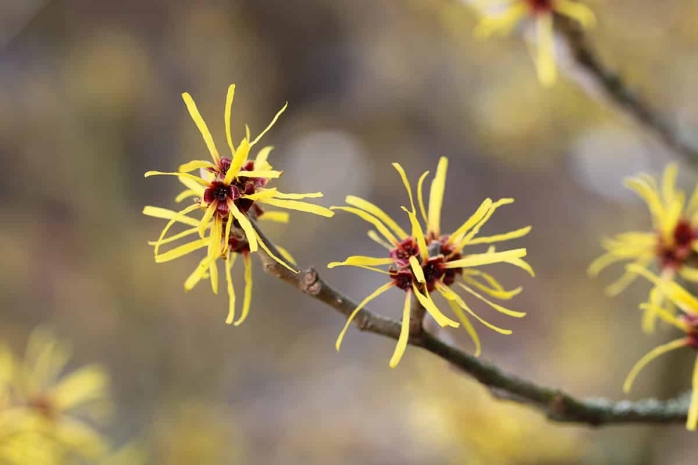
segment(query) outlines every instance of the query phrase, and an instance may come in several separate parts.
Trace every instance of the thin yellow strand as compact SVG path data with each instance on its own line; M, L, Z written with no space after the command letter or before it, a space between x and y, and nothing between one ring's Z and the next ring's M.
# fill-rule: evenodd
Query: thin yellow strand
M182 245L162 254L156 255L155 258L156 263L163 263L171 261L181 257L195 251L208 246L209 244L209 238L199 239L195 241Z
M403 307L401 327L401 331L393 354L389 363L390 368L394 368L398 365L406 350L409 337L410 321L410 304L411 300L409 291L406 295Z
M474 356L478 358L481 354L482 349L481 346L481 342L478 334L474 327L462 310L455 301L446 299L449 305L471 338L475 346Z
M397 170L406 189L409 197L411 210L413 212L415 212L415 208L413 196L411 187L409 181L405 172L402 166L398 163L392 163L393 167Z
M371 301L394 286L394 284L392 281L383 285L377 289L362 301L351 314L348 318L345 324L336 341L335 347L338 352L341 346L342 341L350 325L359 312L363 308Z
M400 238L406 238L408 235L405 230L398 225L387 213L374 204L359 197L349 195L345 200L348 205L361 209L374 216L384 223L389 228Z
M355 214L365 221L369 223L375 227L381 235L382 234L387 240L387 241L395 246L397 246L399 242L395 235L377 218L362 210L354 207L331 207L331 210L340 210Z
M658 357L666 353L679 348L687 346L688 342L687 338L684 337L656 347L649 352L638 361L632 368L625 381L623 387L625 393L629 392L635 379L641 370L649 363Z
M250 145L247 139L243 139L235 152L229 168L223 181L225 185L229 185L235 177L240 175L240 170L242 166L245 162L250 151Z
M473 227L482 220L491 208L493 203L491 199L489 197L483 201L474 214L469 217L458 229L451 234L448 240L448 244L460 241L460 238L468 232Z
M522 318L527 314L524 312L520 312L511 310L506 308L491 301L475 291L466 285L459 282L455 284L457 284L463 289L467 292L474 296L478 299L486 303L499 312L509 316L517 318Z
M224 119L225 123L226 136L229 147L231 151L231 155L234 155L236 152L232 138L231 131L231 117L232 105L234 100L235 90L235 84L231 84L228 89L226 99Z
M191 117L199 130L216 165L218 165L220 161L220 156L217 150L212 136L193 99L190 94L185 92L181 95L183 99Z
M238 326L243 323L248 316L251 304L252 292L252 286L253 282L252 277L252 263L249 254L244 254L245 274L244 272L245 285L243 305L242 312L239 319L234 323L234 326Z
M248 242L250 252L256 252L258 249L258 243L256 231L254 229L249 220L237 207L232 200L228 202L229 209L233 216L239 223L244 232Z
M423 184L426 178L429 174L429 171L425 171L420 177L418 181L417 188L417 193L419 209L423 220L425 224L428 224L428 219L424 201L423 194Z
M409 256L409 262L412 272L419 283L426 283L425 277L423 271L423 270L415 256Z
M438 238L440 235L440 221L445 189L446 176L448 165L448 159L445 157L441 157L439 161L434 179L432 181L429 198L428 216L427 214L428 221L427 230L434 232Z
M236 259L238 254L234 253L225 261L225 267L227 286L227 290L229 297L229 309L228 314L226 318L226 324L232 324L235 317L235 310L236 298L233 281L232 280L232 275L231 271Z
M428 292L423 296L414 283L412 283L412 288L415 295L420 303L441 327L446 327L448 326L456 328L460 327L459 323L449 318L441 312L431 298Z
M277 121L282 114L284 113L288 106L288 102L286 102L284 106L278 111L272 120L266 128L256 137L254 141L252 141L250 145L252 146L256 145L261 138L270 130ZM249 135L248 138L249 140Z
M694 369L692 379L692 391L691 400L688 412L688 416L686 426L689 431L695 431L698 426L698 357L695 362Z
M315 214L320 216L329 217L334 216L334 212L327 208L305 202L292 200L284 200L272 198L270 199L264 199L259 202L281 208L285 208Z

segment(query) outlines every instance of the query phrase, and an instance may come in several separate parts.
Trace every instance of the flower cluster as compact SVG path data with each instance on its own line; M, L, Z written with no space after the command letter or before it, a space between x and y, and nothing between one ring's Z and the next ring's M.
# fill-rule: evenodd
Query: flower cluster
M274 170L268 160L272 146L261 148L254 159L250 159L250 151L271 128L286 109L286 105L279 111L268 126L255 138L251 139L249 127L246 127L246 134L236 148L231 133L230 122L235 86L231 85L228 90L224 116L227 142L231 153L230 158L220 155L212 136L193 99L187 92L182 95L190 115L202 135L212 160L195 160L181 165L177 172L148 171L144 176L163 175L176 176L186 189L176 197L175 202L195 198L192 204L177 212L152 206L144 207L143 214L169 220L156 241L151 241L157 263L167 262L204 248L207 252L196 268L185 281L185 290L192 290L203 278L209 278L213 292L218 293L218 259L224 260L229 306L226 322L238 325L244 321L249 312L252 290L252 274L250 254L261 248L282 265L293 271L293 258L284 249L277 247L281 257L277 256L259 235L255 225L256 220L288 222L288 212L266 212L262 206L269 206L307 212L329 217L335 214L330 210L301 200L322 197L321 193L296 194L279 192L276 188L267 187L268 182L281 176L282 172ZM245 265L245 288L243 306L239 318L235 320L236 297L231 274L233 264L237 255L242 255ZM161 246L192 236L199 236L194 240L178 246L164 253L160 253ZM178 222L191 228L166 238L169 229ZM200 219L192 218L189 214L197 211L204 212ZM190 174L198 169L198 175Z
M496 263L508 263L524 269L533 276L533 270L524 259L527 250L523 248L497 252L492 245L487 251L478 253L466 252L466 247L484 244L490 244L523 237L531 230L530 226L500 235L477 237L481 228L499 207L512 203L514 199L485 200L471 217L451 234L441 233L441 211L444 195L448 160L442 157L431 185L427 210L424 202L423 185L429 173L422 174L417 185L417 201L424 226L419 221L411 186L404 170L398 163L392 164L398 172L408 193L410 208L401 207L408 216L411 227L410 234L375 204L355 196L347 196L345 206L332 208L355 214L375 228L368 232L369 237L387 250L386 255L381 257L352 256L341 262L329 263L329 267L354 266L385 274L390 280L378 288L358 305L347 321L336 342L337 350L353 319L367 303L393 287L405 291L401 333L390 363L391 368L397 366L405 351L409 337L411 301L413 295L441 327L458 327L462 324L473 340L476 347L475 353L479 356L481 349L478 334L466 315L471 316L487 327L502 334L511 334L511 331L493 325L478 315L451 287L457 287L501 313L518 318L523 317L525 313L509 310L482 295L505 300L513 298L522 288L507 290L490 274L477 268L481 266ZM435 290L445 298L458 321L451 319L440 310L431 297Z
M85 460L94 463L106 463L109 447L107 441L95 428L95 424L103 424L111 413L111 401L109 393L109 377L102 367L90 364L70 373L64 373L71 356L70 346L55 338L51 331L41 327L34 330L29 337L24 358L18 358L5 346L0 346L0 462L10 464L44 463L49 464L73 463L72 459Z
M646 203L651 214L652 230L627 232L602 241L606 252L590 265L589 274L596 275L608 266L620 262L627 262L624 275L606 289L609 294L614 295L622 291L639 276L646 278L652 285L647 301L639 305L643 312L642 326L644 331L649 333L654 331L658 319L684 332L684 336L655 348L637 362L630 372L624 385L624 392L628 392L639 372L650 362L660 355L675 349L686 347L698 350L698 300L694 297L677 282L677 277L689 282L698 282L698 241L698 224L698 186L687 201L684 191L675 187L679 167L673 163L666 167L659 182L645 173L626 179L625 185L637 193ZM698 426L698 361L693 378L693 392L687 423L688 430L695 430Z
M652 230L621 233L612 238L604 240L603 245L607 252L592 263L589 268L589 273L594 276L610 265L624 261L631 261L633 265L644 268L655 267L662 281L669 282L679 277L687 281L694 282L698 281L698 254L695 250L698 246L698 188L695 189L687 203L684 191L675 187L679 167L675 164L670 164L666 168L659 183L649 175L643 174L626 180L625 185L634 191L647 203L652 218ZM658 286L651 290L648 301L651 305L646 307L643 319L643 330L649 333L653 331L658 316L650 309L663 305L663 296ZM628 269L617 281L607 288L609 295L617 295L635 280L638 274ZM674 312L670 304L668 311Z
M556 80L557 76L554 28L554 18L556 14L564 16L576 21L586 28L594 26L596 21L594 13L586 6L574 0L475 0L475 4L482 10L483 17L475 30L476 37L484 38L497 34L506 35L523 20L529 18L535 21L537 48L534 58L539 80L543 86L551 86Z

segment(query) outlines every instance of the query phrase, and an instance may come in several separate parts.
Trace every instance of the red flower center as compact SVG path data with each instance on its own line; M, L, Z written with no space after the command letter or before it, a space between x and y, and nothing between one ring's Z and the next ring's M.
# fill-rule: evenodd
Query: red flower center
M432 241L428 251L437 253L425 261L421 258L420 251L415 238L409 237L398 244L396 248L390 251L390 257L395 260L395 266L389 267L389 272L397 287L406 291L412 290L413 284L420 288L425 288L430 294L434 289L437 282L441 280L445 285L449 286L453 284L457 275L462 274L462 270L457 268L451 269L442 266L449 261L461 259L461 254L457 252L452 244L447 244L448 236L443 236L437 241ZM426 283L419 283L413 273L408 259L412 256L416 257L420 263ZM434 237L430 235L428 239Z
M223 180L231 164L231 158L222 157L218 165L218 169L209 169L209 172L216 174L216 178L205 191L203 199L204 203L209 204L214 201L218 201L217 214L223 217L227 217L229 210L227 203L230 199L242 213L246 213L255 205L254 211L257 217L263 213L253 200L240 197L243 195L248 196L254 194L258 188L264 187L267 183L267 178L261 178L236 176L229 185L224 184ZM251 171L255 169L254 165L254 161L248 161L241 167L240 171Z
M658 252L662 268L667 268L677 270L685 263L690 256L694 253L692 247L693 242L696 238L696 232L687 220L681 219L675 228L673 234L673 244L666 244L660 234Z
M534 14L538 14L549 13L553 11L553 6L554 0L525 0L528 4L530 9Z

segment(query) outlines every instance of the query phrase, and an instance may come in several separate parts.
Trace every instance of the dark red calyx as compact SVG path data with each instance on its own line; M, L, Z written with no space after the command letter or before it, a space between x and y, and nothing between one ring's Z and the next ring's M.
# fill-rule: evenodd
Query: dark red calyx
M420 250L415 239L409 236L408 238L399 243L398 246L390 251L390 257L396 260L396 261L399 266L405 266L409 264L409 257L414 256L419 257Z

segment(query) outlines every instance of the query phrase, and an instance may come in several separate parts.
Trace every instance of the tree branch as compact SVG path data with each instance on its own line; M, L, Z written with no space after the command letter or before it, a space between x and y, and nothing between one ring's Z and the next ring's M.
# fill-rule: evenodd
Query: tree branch
M542 386L513 374L507 373L492 364L469 355L445 343L423 329L419 333L410 337L409 344L426 350L454 365L490 389L495 397L532 406L540 410L550 419L558 422L586 424L592 426L635 423L682 423L686 421L690 393L664 401L649 399L637 401L612 401L604 399L578 399L557 388ZM257 254L261 259L265 272L290 284L302 292L328 305L347 317L354 311L358 304L322 279L314 268L295 273L281 265L263 250L259 250ZM397 321L374 314L363 308L353 320L358 329L388 337L395 340L399 337L401 324ZM253 221L253 225L262 241L266 244L274 255L279 256L275 247Z
M682 156L690 163L698 166L698 148L692 146L682 138L677 129L671 124L659 112L628 88L621 76L606 67L590 43L581 27L575 22L564 16L557 15L555 19L558 32L567 44L571 59L571 63L562 63L562 67L567 71L569 76L579 84L587 93L600 98L622 113L628 116L641 126L654 134L663 144L676 153Z

